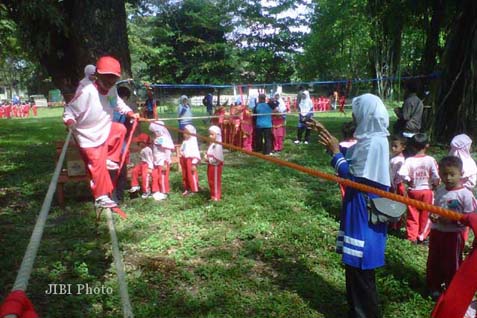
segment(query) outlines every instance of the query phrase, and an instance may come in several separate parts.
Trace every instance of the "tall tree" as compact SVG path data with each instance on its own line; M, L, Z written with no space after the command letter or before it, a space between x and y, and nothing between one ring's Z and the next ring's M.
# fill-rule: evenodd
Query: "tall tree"
M435 96L435 113L433 127L434 137L439 141L447 143L456 134L464 132L469 133L475 133L477 127L475 123L477 119L477 1L471 0L464 0L458 9L455 21L445 47L442 64L443 68L438 87Z
M126 28L126 17L124 0L66 0L62 1L50 0L34 0L30 1L2 0L8 11L8 16L20 26L18 30L23 47L36 57L45 68L55 84L63 93L66 98L70 98L74 92L78 82L83 76L83 69L86 64L94 63L99 56L109 54L119 58L124 76L130 76L130 60Z

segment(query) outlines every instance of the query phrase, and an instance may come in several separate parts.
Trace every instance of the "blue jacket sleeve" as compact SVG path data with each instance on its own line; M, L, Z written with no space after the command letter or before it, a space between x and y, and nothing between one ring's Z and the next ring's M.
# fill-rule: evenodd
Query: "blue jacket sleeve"
M349 165L344 156L342 153L338 153L333 156L333 157L331 161L331 165L332 165L339 176L339 177L344 178L349 178L350 174L349 169Z

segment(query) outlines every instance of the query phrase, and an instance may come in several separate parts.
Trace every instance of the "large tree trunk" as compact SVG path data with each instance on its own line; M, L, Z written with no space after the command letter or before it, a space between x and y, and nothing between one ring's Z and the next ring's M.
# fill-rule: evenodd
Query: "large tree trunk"
M436 140L447 144L453 136L459 133L466 133L471 135L477 132L476 128L477 116L477 1L473 0L464 0L456 16L456 19L448 39L443 56L443 70L435 97L435 104L436 106L433 127L434 136Z
M34 2L14 0L4 0L10 16L19 26L24 45L40 62L45 68L51 77L56 87L60 89L67 100L72 97L79 80L84 76L83 70L85 65L94 64L98 57L106 54L114 56L121 62L123 76L130 77L131 72L130 59L127 36L125 4L123 0L67 0L61 1L47 0L39 2Z
M444 20L445 16L445 5L444 0L434 0L432 3L432 15L431 20L427 28L426 37L426 41L424 49L423 56L420 68L422 74L429 74L435 71L435 69L437 62L437 56L439 56L439 37Z

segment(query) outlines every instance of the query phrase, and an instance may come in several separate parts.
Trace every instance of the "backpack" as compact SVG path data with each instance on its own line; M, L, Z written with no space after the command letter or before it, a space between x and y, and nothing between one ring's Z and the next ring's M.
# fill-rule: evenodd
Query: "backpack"
M205 106L207 106L207 96L204 96L202 100L202 104Z

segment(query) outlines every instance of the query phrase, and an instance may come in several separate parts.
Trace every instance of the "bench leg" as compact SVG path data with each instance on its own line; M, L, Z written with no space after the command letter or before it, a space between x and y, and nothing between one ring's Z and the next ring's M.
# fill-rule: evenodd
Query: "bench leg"
M63 210L65 206L64 203L64 184L62 183L58 183L57 186L57 200L59 205Z

